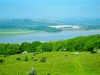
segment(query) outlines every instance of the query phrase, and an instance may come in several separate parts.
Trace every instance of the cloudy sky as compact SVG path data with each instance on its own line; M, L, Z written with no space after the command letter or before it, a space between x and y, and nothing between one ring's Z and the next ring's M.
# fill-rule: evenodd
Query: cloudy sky
M58 17L100 17L100 0L0 0L0 16L1 20L3 18L43 18Z

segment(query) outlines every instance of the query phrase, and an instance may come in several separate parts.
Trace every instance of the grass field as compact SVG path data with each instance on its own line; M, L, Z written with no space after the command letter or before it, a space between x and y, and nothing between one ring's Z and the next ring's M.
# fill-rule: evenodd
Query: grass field
M74 52L46 52L38 54L36 56L30 55L32 54L22 55L23 54L18 55L14 55L5 57L1 56L0 59L4 59L5 61L4 63L0 63L0 75L26 75L27 71L28 73L29 71L32 67L35 67L38 75L49 75L48 73L50 73L50 75L96 75L100 75L100 54L92 54L89 52L80 52L78 56L74 56L73 53ZM46 57L46 62L42 63L41 61L40 63L40 59L43 57ZM30 59L28 61L24 61L25 56L26 56ZM39 61L34 61L30 58L33 58L31 57L39 59L37 60ZM15 59L17 58L21 58L21 61Z
M34 33L37 31L33 30L25 30L13 29L0 29L0 38L4 37L13 36L25 34Z

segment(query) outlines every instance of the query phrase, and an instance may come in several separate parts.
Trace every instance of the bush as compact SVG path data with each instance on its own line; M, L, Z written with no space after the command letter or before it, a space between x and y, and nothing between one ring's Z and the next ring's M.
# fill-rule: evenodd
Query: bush
M40 53L43 53L43 50L40 50Z
M43 57L41 60L41 62L46 62L46 57Z
M4 55L4 57L7 57L7 55Z
M64 56L69 56L67 54Z
M38 61L37 58L33 58L33 61Z
M39 52L36 52L36 54L39 54Z
M34 57L31 57L32 60Z
M91 54L93 54L97 53L97 51L93 51L95 50L91 51Z
M16 58L16 60L20 60L21 62L21 59L20 58Z
M37 55L36 54L36 52L33 52L33 56Z
M91 54L100 53L100 49L96 49L94 48L95 49L91 51Z
M91 54L93 54L97 53L97 49L93 48L95 49L91 51Z
M23 54L24 55L25 55L29 52L25 51L21 53Z
M0 59L0 63L3 63L5 61L2 59Z
M28 61L28 57L26 56L24 60L27 61Z
M36 70L37 69L34 68L30 69L30 71L26 74L29 75L37 75Z
M49 72L47 75L51 75Z

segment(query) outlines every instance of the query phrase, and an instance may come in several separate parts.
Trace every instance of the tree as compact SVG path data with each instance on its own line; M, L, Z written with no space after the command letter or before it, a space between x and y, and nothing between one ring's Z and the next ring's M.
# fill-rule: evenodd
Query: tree
M0 46L0 52L1 56L3 54L5 54L6 46L4 43L1 43Z
M48 42L44 42L42 45L42 48L43 52L48 52L49 51L49 47Z
M6 54L11 54L11 55L15 54L19 54L20 53L19 46L18 44L11 44L7 47Z
M26 51L28 51L29 53L30 49L30 43L28 42L23 42L20 46L20 48L21 52Z
M38 41L35 41L31 43L30 48L30 52L36 52L37 51L37 47L41 45L42 43Z
M64 46L62 41L58 40L60 41L57 41L53 43L53 48L52 46L53 50L54 51L58 51L62 49L63 49Z

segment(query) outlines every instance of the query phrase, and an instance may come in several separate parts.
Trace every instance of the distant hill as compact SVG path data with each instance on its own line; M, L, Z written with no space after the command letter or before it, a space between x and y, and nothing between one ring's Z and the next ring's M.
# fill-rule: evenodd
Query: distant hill
M41 19L0 19L0 29L10 29L14 28L25 29L38 29L36 28L32 28L34 27L38 27L40 30L39 26L44 26L48 27L49 26L64 25L78 25L84 27L82 28L87 30L90 29L100 29L100 18L65 18L63 19L59 18L59 20L55 20Z
M31 26L42 26L55 25L59 25L63 23L58 22L60 21L50 20L42 19L44 20L39 20L25 19L0 19L0 26L14 26L18 27Z
M39 20L25 19L0 19L0 29L17 29L15 28L19 29L23 29L34 30L42 31L51 32L58 32L63 30L49 27L47 26L51 26L54 25L52 26L56 25L60 25L63 24L58 21L52 20L45 20L47 19Z

